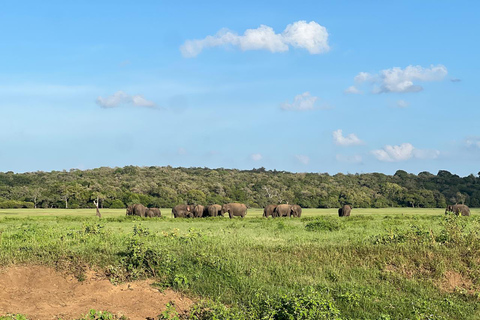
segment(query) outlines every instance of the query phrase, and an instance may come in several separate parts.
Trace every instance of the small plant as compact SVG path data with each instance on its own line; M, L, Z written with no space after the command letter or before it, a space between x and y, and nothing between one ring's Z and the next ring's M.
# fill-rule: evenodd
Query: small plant
M9 315L1 316L0 315L0 320L27 320L29 319L25 316L20 314L7 314Z
M157 318L159 320L180 320L180 316L176 309L175 304L173 301L170 301L166 306L166 310L161 313Z
M87 314L82 318L76 320L127 320L128 318L122 315L122 316L115 315L109 312L105 311L97 311L93 309L91 309L88 314Z
M83 233L86 234L90 234L97 235L102 234L105 232L104 228L106 227L102 224L98 223L84 223L83 226Z

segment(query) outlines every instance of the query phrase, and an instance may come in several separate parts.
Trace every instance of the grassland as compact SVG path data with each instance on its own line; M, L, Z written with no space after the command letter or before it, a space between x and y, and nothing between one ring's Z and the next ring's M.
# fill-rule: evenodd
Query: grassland
M125 218L125 210L101 210L103 219L96 218L94 210L28 209L0 210L0 264L43 264L69 270L80 279L88 266L103 271L114 283L147 277L155 278L159 288L171 287L201 301L188 317L195 319L351 319L479 319L480 267L479 209L472 210L472 217L445 216L442 209L389 208L385 209L354 209L352 217L339 219L335 209L305 209L301 219L264 219L261 209L249 209L246 219L211 218L203 219L171 219L169 209L161 209L165 217L158 219Z

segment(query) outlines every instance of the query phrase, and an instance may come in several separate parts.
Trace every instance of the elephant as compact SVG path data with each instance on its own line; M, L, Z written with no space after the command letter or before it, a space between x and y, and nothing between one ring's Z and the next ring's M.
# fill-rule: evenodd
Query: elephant
M448 205L445 211L445 215L446 214L449 212L451 212L457 215L461 214L463 216L470 216L470 210L468 206L463 204L457 204L453 205Z
M145 217L145 215L147 208L141 204L132 204L134 205L129 205L126 210L126 215L136 215L141 217Z
M273 219L275 217L274 212L274 211L277 206L278 205L267 205L264 209L263 217L269 218L267 217L272 216Z
M279 206L278 204L274 210L274 213L276 217L291 217L292 215L292 206L288 204L280 204Z
M195 205L193 211L194 217L200 218L198 217L203 217L205 213L205 206L201 205Z
M161 217L161 212L159 208L147 208L145 213L146 217Z
M296 205L292 205L292 208L291 208L293 216L295 217L299 217L300 219L302 212L302 208L298 205L294 204Z
M231 220L234 216L241 216L243 219L247 213L247 208L245 204L237 203L228 203L223 205L221 211L221 215L228 213Z
M343 205L343 207L338 209L338 213L339 217L346 217L350 216L350 215L352 208L350 205Z
M207 216L213 217L220 216L218 215L223 216L222 211L222 206L218 204L215 204L207 206Z
M194 206L192 205L178 205L173 208L172 209L172 213L175 218L193 218L194 216Z

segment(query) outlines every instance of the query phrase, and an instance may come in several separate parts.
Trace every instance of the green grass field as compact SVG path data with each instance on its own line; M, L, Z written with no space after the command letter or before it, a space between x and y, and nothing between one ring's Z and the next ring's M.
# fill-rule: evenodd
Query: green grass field
M172 219L169 209L162 209L162 218L146 219L125 216L125 210L101 209L102 217L99 221L92 209L67 210L57 209L22 209L0 210L0 263L4 265L29 263L49 265L68 270L81 279L86 266L102 271L114 282L150 277L155 278L159 287L170 287L185 293L199 302L190 315L190 319L465 319L480 319L480 260L479 209L473 209L471 217L444 216L444 209L389 208L385 209L354 209L350 218L338 218L336 209L304 209L302 218L265 219L261 217L264 209L248 209L247 218Z

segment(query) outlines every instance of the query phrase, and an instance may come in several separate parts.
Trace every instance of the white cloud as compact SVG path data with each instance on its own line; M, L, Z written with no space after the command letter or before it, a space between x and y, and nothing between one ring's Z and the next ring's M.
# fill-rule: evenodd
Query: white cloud
M203 39L188 40L179 48L183 56L189 58L195 57L202 52L205 48L231 45L238 47L243 51L252 50L267 50L271 52L283 52L289 50L289 46L306 49L310 54L318 54L329 51L328 38L328 33L326 28L313 21L308 23L305 21L298 21L287 26L283 33L277 34L270 26L262 25L255 29L247 29L243 35L239 35L227 29L222 29L213 36L208 36Z
M465 145L468 147L480 148L480 137L470 137L465 140Z
M408 143L403 143L397 146L386 145L383 149L373 150L372 153L379 161L392 162L406 161L412 158L423 159L433 159L437 158L441 153L437 150L433 150L419 149L415 148L412 144Z
M187 153L186 149L185 149L181 147L177 150L177 154L179 155L183 155L182 156L187 154Z
M400 108L405 108L409 106L410 104L410 103L404 100L398 100L396 104L397 107Z
M340 128L332 133L334 142L337 145L343 146L347 146L360 145L364 143L363 141L359 139L356 135L352 133L346 136L343 136L342 131Z
M345 92L343 93L350 94L362 94L362 91L355 87L355 86L351 86L349 87L343 91Z
M257 154L252 154L250 157L251 159L255 161L259 161L263 159L263 156L259 153L255 153Z
M104 108L113 108L118 107L124 105L131 105L139 107L145 107L152 108L157 107L155 103L146 99L140 95L135 95L131 96L126 93L122 91L118 91L112 95L108 97L104 98L100 96L95 100L97 104Z
M294 100L292 103L286 102L281 105L281 109L286 110L295 110L302 111L313 110L316 102L318 98L319 97L311 96L309 92L305 92L296 96L295 96Z
M414 66L410 65L403 69L396 67L389 69L382 70L377 74L373 75L365 72L360 72L353 80L358 83L370 82L374 84L373 93L387 93L394 92L398 93L417 92L423 90L423 87L413 82L425 82L440 81L444 79L448 72L446 67L442 65L433 66L432 64L429 68L424 68L420 66Z
M295 155L296 159L301 163L305 165L308 165L310 161L310 158L308 156L304 155Z
M358 155L346 156L341 154L337 154L336 156L336 160L340 162L355 163L361 163L362 161L362 156Z

